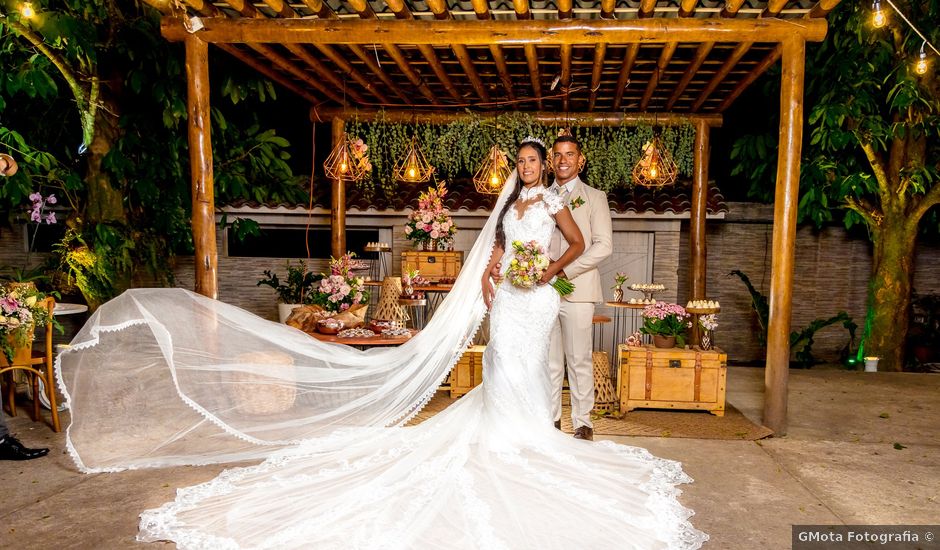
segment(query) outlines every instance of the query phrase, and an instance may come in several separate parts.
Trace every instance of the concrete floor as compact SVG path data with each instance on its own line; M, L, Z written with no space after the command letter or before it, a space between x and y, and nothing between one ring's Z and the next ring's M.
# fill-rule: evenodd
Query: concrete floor
M682 502L696 511L692 523L712 536L707 549L790 548L791 524L940 524L940 456L937 421L940 416L940 374L864 373L816 368L790 371L790 426L788 435L755 442L631 437L610 438L619 442L646 447L656 455L680 461L696 482L685 486ZM179 468L92 475L78 474L64 450L64 437L21 415L7 421L26 445L52 447L50 457L22 463L0 461L0 548L124 548L144 545L134 542L138 513L172 499L176 488L209 480L224 468L220 466ZM759 421L763 404L763 369L730 367L728 400L753 420Z

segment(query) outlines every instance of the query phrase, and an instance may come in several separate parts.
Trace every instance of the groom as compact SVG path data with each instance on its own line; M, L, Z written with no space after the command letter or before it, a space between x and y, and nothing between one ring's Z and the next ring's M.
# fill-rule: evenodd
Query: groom
M556 427L560 428L561 408L561 393L566 364L568 376L574 437L578 439L593 440L593 429L590 414L594 406L594 386L592 344L592 323L595 304L603 301L602 287L597 266L612 254L612 222L606 193L585 184L579 177L585 162L578 139L569 135L562 135L555 140L552 150L552 164L556 177L555 184L549 188L564 198L582 234L586 248L580 256L564 268L558 275L569 279L575 287L572 293L562 298L559 317L553 330L549 355L549 368L552 379L553 412ZM551 260L557 260L569 246L556 227L549 249Z

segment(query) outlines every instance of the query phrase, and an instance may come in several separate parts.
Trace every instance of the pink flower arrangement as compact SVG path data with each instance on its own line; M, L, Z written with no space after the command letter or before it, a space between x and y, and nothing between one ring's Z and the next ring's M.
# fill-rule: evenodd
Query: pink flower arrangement
M330 275L323 275L312 296L312 302L331 312L343 312L354 306L368 301L369 293L364 290L364 278L350 276L350 269L353 265L353 253L348 253L337 259L330 259Z
M364 171L368 172L372 170L372 165L367 155L368 147L360 137L356 139L350 140L350 149L360 168Z
M677 304L665 302L659 302L645 307L642 314L643 322L642 333L650 335L669 336L675 336L679 345L684 345L684 334L690 324L687 320L690 316L683 307Z
M448 210L443 204L443 200L447 193L446 185L442 182L435 187L429 187L427 191L420 194L418 208L410 214L405 226L405 236L417 244L424 242L450 240L455 234L458 228L451 218Z

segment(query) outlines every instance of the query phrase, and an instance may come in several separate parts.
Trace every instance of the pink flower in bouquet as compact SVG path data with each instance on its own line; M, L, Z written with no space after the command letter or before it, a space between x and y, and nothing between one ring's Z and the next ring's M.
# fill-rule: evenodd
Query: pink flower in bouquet
M421 221L426 224L430 224L431 223L433 218L431 213L426 213L422 215Z
M431 229L430 236L433 239L437 239L440 237L440 233L436 230Z

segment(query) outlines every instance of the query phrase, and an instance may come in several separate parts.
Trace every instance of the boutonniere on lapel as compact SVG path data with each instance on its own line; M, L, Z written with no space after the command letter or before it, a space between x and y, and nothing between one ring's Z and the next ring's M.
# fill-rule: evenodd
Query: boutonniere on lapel
M569 201L569 206L571 210L577 209L579 207L585 204L585 202L583 198L579 196L578 197Z

